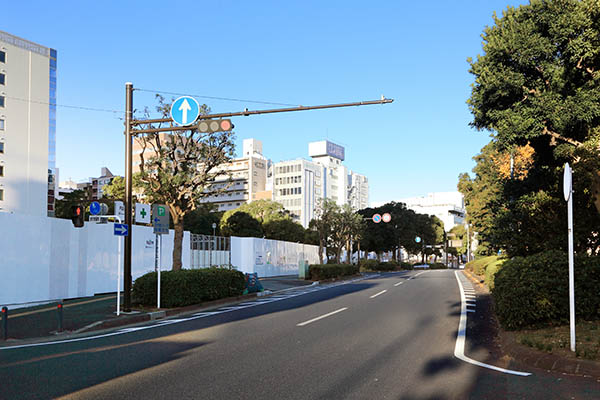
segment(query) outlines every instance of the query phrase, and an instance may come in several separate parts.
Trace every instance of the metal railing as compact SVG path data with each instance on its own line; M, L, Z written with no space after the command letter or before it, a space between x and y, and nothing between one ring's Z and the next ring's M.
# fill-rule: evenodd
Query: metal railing
M231 266L231 241L229 237L214 236L195 234L191 234L190 239L190 265L192 269L205 268L212 266Z

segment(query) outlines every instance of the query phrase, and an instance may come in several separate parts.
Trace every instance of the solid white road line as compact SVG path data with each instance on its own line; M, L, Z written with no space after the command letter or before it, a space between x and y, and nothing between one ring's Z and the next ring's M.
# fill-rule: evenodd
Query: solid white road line
M330 316L336 314L345 310L347 310L347 307L345 307L337 310L320 316L301 323L298 323L297 326L301 327L307 325L311 323Z
M369 297L371 298L371 299L376 297L388 291L386 290L382 290L382 291L375 294Z
M461 313L454 354L458 358L471 364L501 372L521 376L528 376L532 373L510 370L494 366L477 361L465 356L464 351L466 339L467 311L467 307L464 288L458 275L458 271L455 271L455 276L458 282L461 296Z

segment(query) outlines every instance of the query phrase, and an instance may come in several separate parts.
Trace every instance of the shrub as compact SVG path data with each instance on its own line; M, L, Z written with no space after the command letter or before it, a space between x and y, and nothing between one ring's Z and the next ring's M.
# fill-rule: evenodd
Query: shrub
M401 262L400 264L400 268L404 270L413 270L414 268L412 263L406 262Z
M526 327L536 327L550 322L554 324L566 323L569 319L568 266L567 254L557 250L553 250L526 257L518 257L505 261L500 270L496 272L494 279L494 286L492 292L499 321L507 329L518 329ZM600 257L578 256L575 260L575 308L577 317L589 320L600 318L600 297L597 292L600 285Z
M489 256L487 257L479 258L469 262L466 265L466 269L471 271L477 275L483 275L485 271L486 266L491 263L497 260L499 258L496 256Z
M161 305L165 307L180 307L228 297L241 295L245 287L245 277L242 272L229 269L211 268L193 270L167 271L161 273ZM132 294L136 301L143 305L155 305L157 297L157 273L151 272L140 277L135 280Z
M354 275L359 273L359 266L350 264L318 264L314 265L309 265L309 273L310 279L315 280L327 279L336 278L342 276Z
M447 269L446 265L443 263L429 263L429 269Z
M368 259L366 260L362 260L359 262L360 270L363 271L373 271L377 269L379 264L378 260L372 259Z
M485 284L492 290L494 286L494 281L495 275L502 266L503 264L506 260L504 259L499 259L491 263L486 266L484 275L485 277Z
M366 260L361 262L360 267L360 271L394 271L399 267L398 263L392 260L392 261L380 263L376 260Z

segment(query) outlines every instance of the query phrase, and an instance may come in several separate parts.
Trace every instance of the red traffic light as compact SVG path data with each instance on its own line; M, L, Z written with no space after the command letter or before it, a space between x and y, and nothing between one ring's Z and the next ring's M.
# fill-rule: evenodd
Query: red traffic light
M231 131L234 127L230 119L220 119L218 120L203 120L198 123L197 128L199 132L203 133L222 132Z

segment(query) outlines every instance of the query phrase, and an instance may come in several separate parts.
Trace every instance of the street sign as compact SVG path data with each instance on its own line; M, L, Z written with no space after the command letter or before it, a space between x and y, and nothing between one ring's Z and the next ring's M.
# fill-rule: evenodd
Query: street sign
M123 224L115 223L114 226L114 235L117 236L128 236L128 226L127 224Z
M149 204L136 203L135 208L135 222L139 223L143 223L147 224L151 223L150 206Z
M190 125L194 123L198 117L199 113L199 105L197 101L192 97L188 96L182 96L175 100L172 105L170 112L172 120L178 125L182 126L186 126Z
M168 208L166 205L160 205L154 204L152 210L152 219L154 230L154 234L169 234L169 228L170 216Z
M123 222L125 219L125 207L123 202L121 201L115 201L114 204L114 212Z
M90 223L94 222L98 224L106 224L108 221L108 217L105 216L93 215L89 217L89 221Z
M384 223L387 223L391 221L391 215L389 213L385 213L382 215L382 219Z
M374 214L372 217L372 221L375 223L380 223L382 218L380 214Z
M416 244L417 243L420 243L421 241L421 239L418 235L415 239Z
M101 210L101 206L99 202L95 201L94 201L90 203L90 214L92 215L96 215L100 214Z
M563 192L565 201L569 201L570 195L571 197L572 187L572 172L568 163L565 163L563 178Z

